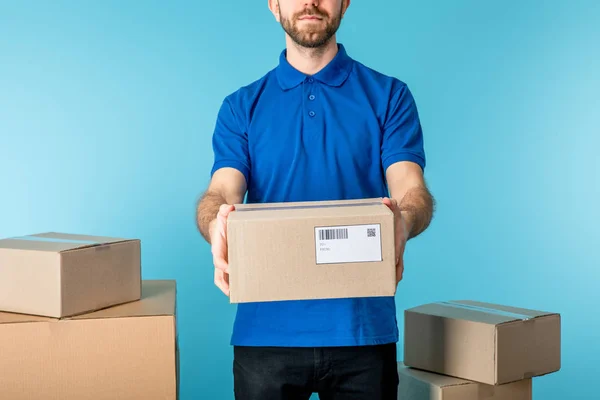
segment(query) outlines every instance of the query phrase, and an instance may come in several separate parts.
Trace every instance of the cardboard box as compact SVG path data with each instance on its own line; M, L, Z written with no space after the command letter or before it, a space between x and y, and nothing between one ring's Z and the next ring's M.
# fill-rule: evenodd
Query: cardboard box
M46 233L34 235L0 240L0 311L20 313L58 318L86 313L108 307L140 299L141 291L141 241L116 238L55 233Z
M249 204L235 205L236 210L229 214L227 227L230 294L231 303L289 300L386 296L394 296L396 288L394 232L394 215L380 198L359 200Z
M142 300L79 316L57 319L0 312L0 399L21 400L43 399L48 400L176 400L178 387L178 344L176 326L176 285L174 281L144 281Z
M526 400L532 400L532 379L526 379L498 386L484 384L410 368L400 362L398 366L399 381L398 400L405 400Z
M432 303L405 310L404 350L404 363L409 366L428 371L492 385L502 384L559 371L561 364L561 320L559 314L467 300Z

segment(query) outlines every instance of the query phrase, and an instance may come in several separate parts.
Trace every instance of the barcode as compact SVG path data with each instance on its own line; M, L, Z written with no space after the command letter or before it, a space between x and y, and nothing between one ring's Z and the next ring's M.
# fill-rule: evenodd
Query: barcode
M322 240L327 240L348 239L348 229L346 228L341 228L337 229L328 229L320 230L319 233L319 239Z
M367 231L367 237L376 237L376 229L372 228L368 228Z

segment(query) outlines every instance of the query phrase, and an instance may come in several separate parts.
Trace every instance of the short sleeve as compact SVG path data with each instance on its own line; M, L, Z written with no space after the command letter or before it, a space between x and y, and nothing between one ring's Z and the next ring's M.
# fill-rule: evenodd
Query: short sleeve
M389 103L387 114L384 122L381 155L381 159L383 170L386 171L388 167L396 162L403 161L411 161L418 164L424 171L426 160L424 150L422 129L415 101L408 87L404 84L394 92Z
M244 176L247 183L249 183L250 173L250 165L247 135L236 116L229 100L225 99L222 104L218 113L215 129L213 134L212 143L214 155L214 161L211 173L211 177L219 168L230 167L239 170Z

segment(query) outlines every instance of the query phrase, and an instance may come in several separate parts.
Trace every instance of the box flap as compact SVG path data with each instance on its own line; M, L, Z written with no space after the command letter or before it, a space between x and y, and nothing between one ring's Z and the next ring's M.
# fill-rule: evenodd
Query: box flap
M0 240L0 249L30 250L35 251L61 252L89 247L128 241L138 239L129 239L99 236L60 233L52 232L9 238Z
M144 280L142 283L142 293L141 300L107 308L94 312L71 317L66 319L80 320L85 319L114 318L132 317L155 316L163 315L168 316L174 316L176 312L176 280Z
M474 382L441 374L434 373L406 366L401 360L398 364L398 372L412 378L440 388L462 385L472 384Z
M421 305L407 310L409 312L414 312L433 315L448 318L452 318L494 325L521 320L527 320L549 314L544 312L497 305L495 304L466 300L458 301L443 301Z
M523 308L514 307L503 305L470 300L457 300L452 302L487 311L499 313L504 313L508 315L512 314L517 319L526 319L523 317L535 318L552 315L557 315L557 313Z

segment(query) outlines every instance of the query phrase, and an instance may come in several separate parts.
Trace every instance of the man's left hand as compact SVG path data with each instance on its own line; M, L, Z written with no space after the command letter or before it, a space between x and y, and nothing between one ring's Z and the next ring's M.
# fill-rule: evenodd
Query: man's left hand
M401 211L396 199L385 197L382 202L389 207L394 214L395 238L396 266L396 276L397 284L402 280L404 268L403 257L405 246L408 238L409 230L407 224L408 224Z

